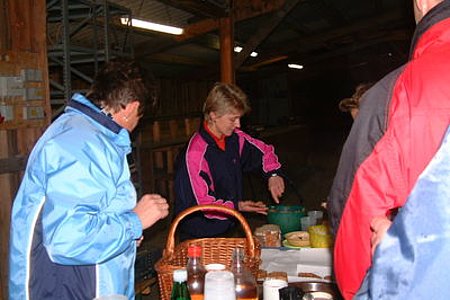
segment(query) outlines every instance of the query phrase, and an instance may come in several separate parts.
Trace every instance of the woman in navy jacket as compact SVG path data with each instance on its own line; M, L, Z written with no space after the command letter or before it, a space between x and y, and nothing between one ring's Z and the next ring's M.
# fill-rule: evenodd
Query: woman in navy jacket
M240 88L231 84L217 83L210 92L204 104L204 120L199 129L191 138L186 148L178 157L175 181L176 200L175 205L175 214L179 214L182 210L196 205L207 204L217 204L245 212L267 213L267 207L263 202L243 201L243 172L259 172L268 181L268 188L275 202L279 203L279 198L284 191L284 181L280 174L280 164L272 146L252 137L240 130L240 119L249 109L246 95ZM221 236L234 226L234 220L225 215L211 212L206 213L198 212L185 218L180 225L181 239Z

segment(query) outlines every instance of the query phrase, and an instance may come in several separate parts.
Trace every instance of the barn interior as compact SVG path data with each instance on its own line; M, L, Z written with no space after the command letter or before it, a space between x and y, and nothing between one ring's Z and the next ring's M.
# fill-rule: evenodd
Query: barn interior
M138 194L153 192L162 194L173 204L173 174L176 155L201 121L203 101L212 85L219 81L234 82L248 94L252 110L243 120L242 129L274 146L289 180L283 201L288 204L299 203L310 209L319 209L331 186L341 150L352 124L352 118L338 109L339 101L352 95L357 84L376 81L406 62L415 25L411 2L399 0L239 0L22 0L0 0L1 13L0 34L0 71L1 85L0 114L0 187L2 191L0 225L0 276L2 296L7 299L7 259L11 207L26 165L28 154L47 126L60 115L72 93L86 91L99 68L107 61L120 57L135 58L153 77L157 84L157 104L146 112L133 136L133 151L129 161ZM272 204L263 181L253 175L245 178L245 193L248 198ZM145 232L145 245L163 247L171 219L170 217ZM172 34L137 27L139 21L148 21L181 29L182 33ZM260 216L248 216L253 227L266 221Z

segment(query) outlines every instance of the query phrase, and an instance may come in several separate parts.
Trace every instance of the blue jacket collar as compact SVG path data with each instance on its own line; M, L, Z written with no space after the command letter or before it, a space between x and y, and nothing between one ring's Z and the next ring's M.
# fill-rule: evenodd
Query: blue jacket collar
M67 105L67 106L75 109L90 117L100 124L117 134L118 134L123 128L115 122L111 117L104 114L101 110L85 97L81 94L75 93L72 98Z

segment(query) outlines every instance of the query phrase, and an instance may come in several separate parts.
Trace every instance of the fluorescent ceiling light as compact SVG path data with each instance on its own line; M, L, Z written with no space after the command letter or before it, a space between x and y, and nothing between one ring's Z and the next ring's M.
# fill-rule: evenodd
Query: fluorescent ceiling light
M178 27L171 26L159 24L134 18L133 17L130 21L128 17L122 17L120 22L124 25L128 25L129 23L134 27L150 30L176 35L180 35L183 33L183 29Z
M289 69L290 68L297 69L303 69L304 67L303 65L295 64L288 64Z
M250 56L253 57L257 57L258 55L258 53L256 52L251 52Z

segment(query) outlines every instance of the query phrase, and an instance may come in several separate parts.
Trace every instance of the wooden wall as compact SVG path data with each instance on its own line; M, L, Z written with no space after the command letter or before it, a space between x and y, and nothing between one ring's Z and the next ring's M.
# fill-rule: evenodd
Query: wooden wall
M0 200L0 299L7 299L8 265L8 250L10 215L12 203L20 181L20 177L29 152L50 121L50 113L46 43L46 0L0 0L0 65L0 76L7 77L19 76L23 70L36 70L40 75L42 79L24 83L23 89L31 88L38 91L36 99L30 100L23 96L6 96L3 93L0 104L12 107L13 119L3 120L0 124L0 189L1 193ZM25 118L24 111L28 107L39 107L44 113L44 117L30 118Z

